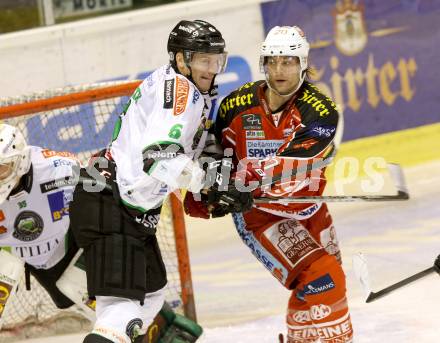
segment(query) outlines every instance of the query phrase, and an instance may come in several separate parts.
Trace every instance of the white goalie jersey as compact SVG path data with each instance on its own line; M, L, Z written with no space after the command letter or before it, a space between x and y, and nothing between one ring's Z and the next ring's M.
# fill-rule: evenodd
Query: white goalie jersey
M204 146L208 129L212 122L210 118L214 90L210 95L201 93L191 81L182 75L176 73L170 65L166 65L159 68L145 79L132 96L124 112L116 125L110 150L117 167L116 178L122 199L126 205L137 209L143 212L160 206L168 193L178 188L184 188L199 192L204 174L194 161L200 154ZM186 171L187 176L183 177Z
M69 227L69 205L75 185L73 175L74 167L80 164L71 153L64 152L57 152L33 146L30 146L31 167L28 173L22 176L22 184L18 191L14 191L0 206L0 247L7 248L14 255L31 265L39 269L49 269L60 261L65 253L65 236Z

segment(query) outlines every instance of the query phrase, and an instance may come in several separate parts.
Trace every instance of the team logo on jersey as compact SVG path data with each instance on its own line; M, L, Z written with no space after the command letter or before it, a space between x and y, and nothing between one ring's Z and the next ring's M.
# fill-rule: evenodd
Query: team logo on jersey
M174 98L174 79L170 79L172 80L165 80L164 87L164 103L163 108L168 109L169 109L173 108Z
M259 114L244 114L246 115L242 115L242 128L245 130L261 130L262 128L262 122L261 118Z
M44 222L40 215L32 211L24 211L19 213L17 217L14 222L14 228L13 237L19 240L26 242L32 241L38 238L41 234L43 230L44 226Z
M181 114L185 111L188 98L189 90L189 84L187 80L179 77L177 77L176 80L176 97L174 105L174 115L177 116Z
M61 220L63 217L69 214L69 210L68 203L69 200L64 191L63 190L58 192L50 194L47 195L49 205L52 219L53 222Z

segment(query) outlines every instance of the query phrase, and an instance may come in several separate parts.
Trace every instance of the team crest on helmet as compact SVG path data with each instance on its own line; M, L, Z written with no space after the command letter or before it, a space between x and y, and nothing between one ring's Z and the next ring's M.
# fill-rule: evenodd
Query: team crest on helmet
M368 40L368 34L365 21L364 12L364 6L350 0L337 0L335 8L333 12L334 18L335 40L335 45L341 53L351 56L360 53L365 47Z

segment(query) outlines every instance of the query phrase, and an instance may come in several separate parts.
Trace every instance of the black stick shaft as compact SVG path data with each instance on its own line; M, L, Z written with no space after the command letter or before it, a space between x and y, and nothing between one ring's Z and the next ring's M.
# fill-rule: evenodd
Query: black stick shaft
M435 271L437 269L433 266L429 268L420 272L400 281L381 290L376 292L371 292L367 298L365 302L369 303L378 299L397 289L426 276Z

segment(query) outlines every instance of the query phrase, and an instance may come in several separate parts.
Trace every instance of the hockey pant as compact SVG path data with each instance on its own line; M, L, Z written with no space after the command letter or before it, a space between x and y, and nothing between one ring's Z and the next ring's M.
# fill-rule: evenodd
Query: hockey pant
M288 289L292 291L288 307L287 321L288 329L288 343L314 343L318 338L327 343L350 342L353 334L346 297L346 290L345 277L340 262L340 255L337 241L331 217L325 204L312 216L305 220L297 220L278 217L268 214L268 222L261 222L260 228L251 231L246 229L246 221L242 214L237 213L233 215L235 226L241 238L261 263Z
M138 334L145 330L162 306L163 299L160 295L167 282L166 271L154 231L159 218L160 209L155 209L144 218L151 218L151 231L144 225L137 222L111 192L105 190L101 192L86 192L80 184L75 189L70 209L71 226L78 244L84 251L88 293L91 298L96 297L96 308L97 320L93 332L107 338L111 337L116 342L129 342ZM154 313L150 313L151 321L147 317L144 310L150 295L157 300L149 308Z

